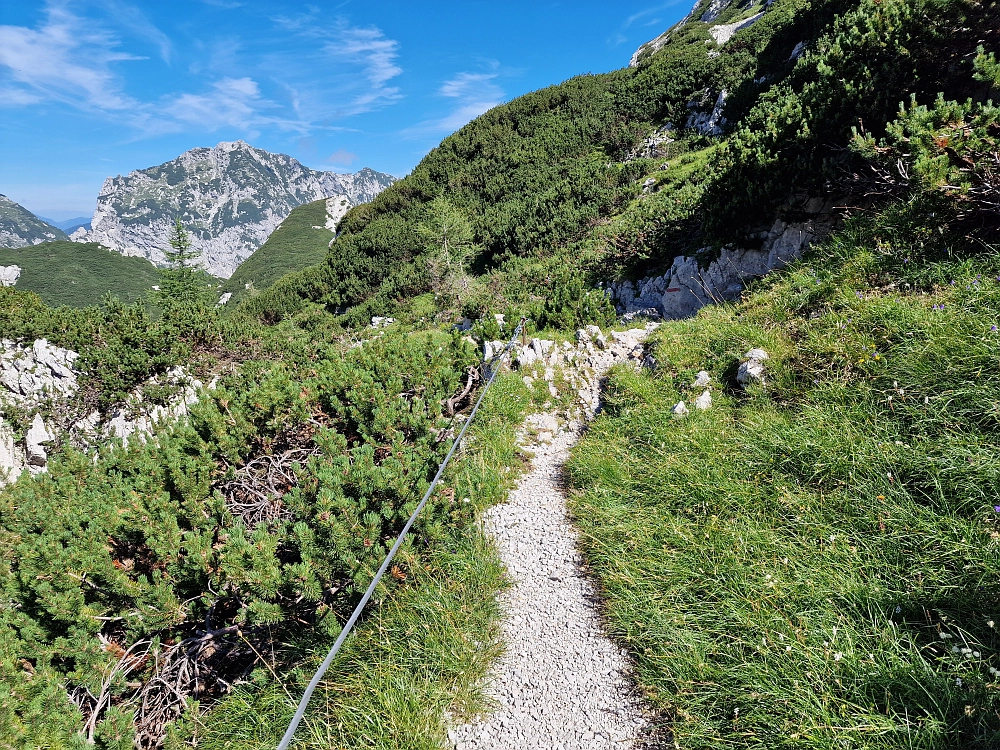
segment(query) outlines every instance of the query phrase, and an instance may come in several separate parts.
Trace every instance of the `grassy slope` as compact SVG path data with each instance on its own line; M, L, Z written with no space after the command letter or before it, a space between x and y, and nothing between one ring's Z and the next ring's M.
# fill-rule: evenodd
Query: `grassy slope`
M159 271L147 259L126 257L95 244L60 241L14 250L0 248L0 265L19 265L23 270L16 285L16 289L36 292L46 304L54 307L62 305L81 308L98 304L109 291L124 302L131 302L147 295L159 279Z
M1000 263L996 255L925 262L910 226L885 216L878 224L855 224L790 271L770 278L738 305L705 309L695 320L665 324L656 335L657 374L620 372L611 380L607 413L596 422L572 459L573 506L589 559L606 593L610 628L633 653L640 682L671 717L679 748L914 748L995 747L1000 737L1000 697L995 670L1000 668L998 581L1000 577L997 455L1000 339ZM686 387L704 367L715 379L715 408L680 421L671 417L674 403L697 396ZM739 355L758 345L771 354L766 385L743 392L733 382Z
M326 256L334 233L325 228L327 218L326 199L296 207L259 249L240 265L232 277L221 286L220 293L230 292L234 295L229 305L236 305L246 294L246 285L251 282L257 291L266 290L285 274L296 272L321 262Z

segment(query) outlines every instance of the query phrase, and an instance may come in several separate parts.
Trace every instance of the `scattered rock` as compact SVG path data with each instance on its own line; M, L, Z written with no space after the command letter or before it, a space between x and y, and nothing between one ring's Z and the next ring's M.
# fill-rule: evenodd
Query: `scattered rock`
M656 178L650 177L644 181L643 186L643 194L649 194L653 192L653 188L656 186L657 182Z
M229 302L233 295L229 292L222 294L215 307L220 307L224 306Z
M707 371L702 370L698 372L696 380L692 384L691 388L706 388L711 382L711 377Z
M376 329L380 329L396 323L396 319L389 317L384 317L376 316L371 318L371 328Z
M683 418L688 416L690 412L684 401L680 401L671 411L675 418Z
M765 383L765 363L769 358L768 353L762 349L755 348L746 353L740 366L737 375L737 380L741 385L746 386L752 383Z
M710 391L706 390L703 394L696 399L695 404L696 409L701 410L707 410L711 408L713 404L713 400Z
M796 44L792 51L789 60L795 60L803 55L807 47L807 43L805 41L801 41Z

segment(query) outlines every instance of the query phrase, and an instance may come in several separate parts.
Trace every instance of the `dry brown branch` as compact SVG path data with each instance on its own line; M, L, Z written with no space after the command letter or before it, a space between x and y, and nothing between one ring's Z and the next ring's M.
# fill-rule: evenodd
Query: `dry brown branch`
M320 447L290 449L278 455L262 455L252 460L237 471L235 477L221 486L228 508L233 515L242 519L250 526L254 527L262 523L273 522L290 517L282 502L282 497L299 483L294 466L305 464L310 458L321 454Z
M475 384L479 382L481 378L477 367L469 367L467 371L467 381L463 391L447 400L446 405L448 416L454 416L457 409L468 397L472 390Z
M136 738L135 743L140 750L155 750L162 747L168 725L183 715L189 698L202 700L217 698L231 690L234 682L248 672L258 660L258 652L243 635L236 625L188 638L155 654L156 664L153 675L140 690L136 698L139 705L135 717Z

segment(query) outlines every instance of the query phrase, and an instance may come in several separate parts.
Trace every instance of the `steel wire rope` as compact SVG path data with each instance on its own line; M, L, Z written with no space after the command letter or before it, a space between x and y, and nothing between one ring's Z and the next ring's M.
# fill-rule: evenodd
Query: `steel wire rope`
M453 456L457 450L468 428L474 420L484 398L499 371L503 360L513 347L525 324L526 319L522 318L505 348L488 363L484 363L489 374L487 381L473 409L420 502L400 533L391 549L356 607L347 621L327 656L319 667L306 688L288 728L276 750L287 750L296 730L304 716L312 695L325 673L333 662L364 609L416 520L428 501Z

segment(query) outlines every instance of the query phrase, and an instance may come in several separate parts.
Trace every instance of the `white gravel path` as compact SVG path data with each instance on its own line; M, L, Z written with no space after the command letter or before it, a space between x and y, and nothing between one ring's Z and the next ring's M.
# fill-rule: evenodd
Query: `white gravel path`
M513 584L500 598L506 614L502 629L508 650L494 666L485 687L486 699L494 703L494 713L450 730L449 737L455 750L562 749L638 748L649 729L649 716L630 680L628 663L622 651L603 631L595 589L583 570L575 529L570 522L561 481L562 468L580 434L579 423L559 432L551 442L535 445L533 467L509 496L508 502L488 510L484 527L496 542ZM594 352L587 380L596 397L597 380L610 364L627 358L634 342L618 351Z

